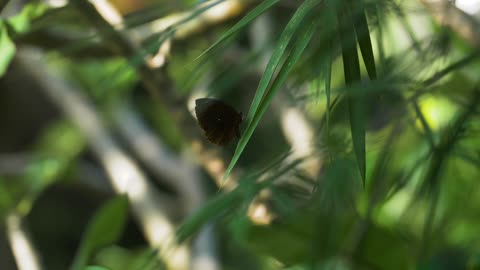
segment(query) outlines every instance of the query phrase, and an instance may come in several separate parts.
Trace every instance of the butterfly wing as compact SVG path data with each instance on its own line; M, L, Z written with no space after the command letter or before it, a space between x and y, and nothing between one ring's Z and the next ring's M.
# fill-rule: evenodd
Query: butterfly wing
M239 134L239 125L242 120L242 116L226 103L215 99L207 98L196 99L196 104L195 111L200 127L204 130L208 140L215 144L222 145L226 144L237 135Z

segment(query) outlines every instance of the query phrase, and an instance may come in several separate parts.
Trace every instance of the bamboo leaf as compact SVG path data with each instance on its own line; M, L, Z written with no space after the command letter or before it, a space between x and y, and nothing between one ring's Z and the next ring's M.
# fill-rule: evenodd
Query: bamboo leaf
M239 141L231 162L230 162L223 179L226 179L235 165L263 115L269 106L271 101L282 85L287 78L290 72L299 59L314 33L316 28L320 21L318 17L313 20L307 27L303 27L301 31L303 32L290 51L286 60L275 79L273 80L268 92L264 94L276 67L278 67L281 55L285 50L288 42L301 24L297 22L298 18L297 14L301 14L302 19L314 5L319 2L316 0L311 1L307 1L300 7L292 18L289 24L293 21L295 28L286 27L282 35L285 39L281 37L276 49L270 61L259 85L256 95L249 111L249 115L252 119L249 121L247 117L247 127ZM264 78L269 78L268 80Z
M354 24L358 41L359 46L361 51L363 60L369 76L373 81L377 76L375 62L372 45L370 37L369 29L367 20L363 4L363 0L358 1L360 4L356 18L355 24Z
M360 67L358 57L354 25L351 19L352 14L348 8L348 5L344 5L337 10L337 14L340 28L340 36L345 79L346 85L351 85L360 80ZM361 95L356 96L350 95L347 97L350 120L351 132L354 151L364 186L365 184L366 159L365 144L366 120L366 111L364 99Z
M177 240L181 243L186 240L194 234L204 225L210 222L220 214L225 212L229 209L236 207L241 201L242 195L241 190L238 188L226 194L222 193L210 200L203 206L194 213L187 218L179 228L176 233Z
M237 23L231 28L223 35L213 44L195 59L194 61L197 60L208 53L218 46L219 44L232 37L239 31L246 26L252 21L265 12L280 0L266 0L259 5L247 14Z
M287 47L294 35L302 24L303 20L313 7L319 3L319 0L307 0L299 7L286 26L282 33L263 74L246 118L246 125L248 126L251 124L253 117L256 113L261 100L262 100L275 72L279 65Z

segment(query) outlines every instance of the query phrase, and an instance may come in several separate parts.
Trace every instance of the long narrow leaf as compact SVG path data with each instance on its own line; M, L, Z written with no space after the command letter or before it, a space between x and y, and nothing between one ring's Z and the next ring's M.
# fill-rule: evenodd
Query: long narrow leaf
M360 4L356 16L355 24L355 28L359 46L361 51L363 60L369 76L373 81L377 76L374 56L371 42L368 24L362 0L359 1Z
M314 33L316 28L321 19L317 18L309 24L311 25L301 30L304 32L300 36L298 41L294 45L289 55L272 84L269 90L263 98L255 111L252 115L253 118L251 122L240 139L232 159L228 167L224 176L224 179L226 179L235 165L259 122L265 112L269 106L271 101L287 78L290 72L299 59Z
M195 59L194 61L200 58L204 55L216 48L219 44L223 42L235 34L247 25L252 21L265 12L278 2L280 0L266 0L259 5L247 14L237 23L231 28L223 35L213 44Z
M339 20L343 61L344 67L345 81L348 86L360 80L360 68L357 50L355 32L350 10L348 5L345 5L339 8L337 15ZM366 159L365 145L366 119L366 111L364 98L360 96L347 96L348 102L352 138L354 151L362 179L364 185L365 183Z
M412 105L414 108L416 114L423 128L425 133L425 137L428 142L431 149L433 149L437 146L436 145L432 129L430 127L418 104L415 100L414 102L413 100Z
M312 8L320 2L320 0L307 0L299 7L288 23L283 31L277 44L268 63L264 73L260 81L255 95L246 118L246 123L247 127L249 127L261 101L265 94L265 92L272 79L273 75L275 71L279 65L283 55L290 41L294 35L298 30L302 22L306 15L310 12Z

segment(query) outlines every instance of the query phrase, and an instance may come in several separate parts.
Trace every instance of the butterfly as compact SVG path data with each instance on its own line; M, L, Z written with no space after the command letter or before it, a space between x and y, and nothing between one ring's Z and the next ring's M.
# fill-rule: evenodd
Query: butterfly
M220 100L209 98L201 98L195 100L195 112L199 125L203 129L208 140L213 143L219 145L225 145L231 141L235 137L240 138L240 125L243 120L242 112L237 112L234 108Z

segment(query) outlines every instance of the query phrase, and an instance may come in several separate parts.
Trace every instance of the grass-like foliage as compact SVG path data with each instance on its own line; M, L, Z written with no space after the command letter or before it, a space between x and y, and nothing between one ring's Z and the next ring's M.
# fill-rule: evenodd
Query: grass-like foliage
M101 1L73 0L61 7L45 2L34 2L21 6L12 1L0 4L0 219L7 240L0 255L0 269L25 269L23 261L50 270L109 270L260 269L312 270L317 269L480 269L480 50L480 22L448 0L448 9L434 1L356 0L162 1ZM195 121L194 99L206 97L217 98L243 113L239 136L224 147L210 144ZM203 107L211 132L220 136L226 125L220 111ZM19 258L19 240L30 252Z

